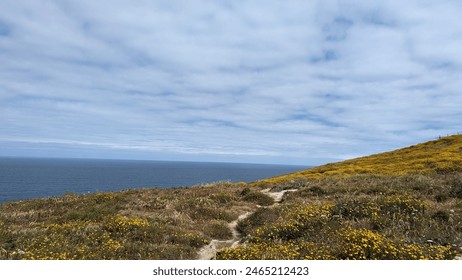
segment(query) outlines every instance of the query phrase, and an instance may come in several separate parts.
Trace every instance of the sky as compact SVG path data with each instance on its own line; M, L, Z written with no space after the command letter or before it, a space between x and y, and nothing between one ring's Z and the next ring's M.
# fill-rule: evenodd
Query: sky
M134 1L94 0L2 0L0 11L0 156L103 158L239 162L315 165L391 150L448 135L462 132L462 1L454 0L365 1L361 0L277 1L138 0Z

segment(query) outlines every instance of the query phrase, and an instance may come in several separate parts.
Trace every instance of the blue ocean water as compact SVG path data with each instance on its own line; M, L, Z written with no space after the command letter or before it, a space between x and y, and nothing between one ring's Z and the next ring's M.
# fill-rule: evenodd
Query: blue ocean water
M155 187L163 188L189 186L220 181L247 182L292 172L306 168L306 166L224 163L187 162L149 161L123 160L77 159L6 158L0 158L0 202L55 196L67 193L80 193L114 191L125 189Z

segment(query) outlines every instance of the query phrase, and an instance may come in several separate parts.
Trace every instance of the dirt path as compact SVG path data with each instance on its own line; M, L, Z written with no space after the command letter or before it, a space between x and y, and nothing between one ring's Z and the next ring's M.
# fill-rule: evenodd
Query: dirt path
M239 221L245 219L255 212L246 212L238 217L237 219L229 223L228 226L232 232L232 238L228 240L219 240L213 239L209 244L202 247L198 253L197 260L209 260L213 258L218 250L225 248L230 247L236 246L239 242L241 238L239 233L236 228ZM270 189L265 189L261 191L261 192L273 198L274 200L274 204L268 207L271 207L281 203L284 194L289 191L297 191L295 190L286 190L279 192L270 192Z
M283 196L286 192L290 192L297 191L296 189L284 190L285 191L275 192L270 192L270 191L269 187L268 189L261 190L261 192L273 198L275 202L273 205L275 205L281 203Z
M237 217L239 218L229 223L228 226L232 232L232 238L228 240L218 240L214 239L207 245L201 248L201 249L198 253L198 260L208 260L212 259L215 255L217 251L223 248L234 246L239 243L240 235L236 228L239 221L244 219L253 213L251 212L247 212Z

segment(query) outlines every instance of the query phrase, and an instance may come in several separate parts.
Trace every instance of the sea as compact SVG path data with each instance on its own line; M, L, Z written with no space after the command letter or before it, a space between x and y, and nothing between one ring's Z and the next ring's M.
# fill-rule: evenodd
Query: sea
M155 187L160 188L186 187L222 181L241 182L251 182L261 179L289 173L308 168L307 166L261 164L236 163L194 162L130 160L88 159L26 158L0 158L0 203L37 198L44 198L72 193L80 194Z

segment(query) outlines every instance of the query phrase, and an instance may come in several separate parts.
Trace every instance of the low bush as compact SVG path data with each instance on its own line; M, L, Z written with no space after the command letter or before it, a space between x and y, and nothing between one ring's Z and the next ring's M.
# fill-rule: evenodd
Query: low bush
M265 194L264 194L260 192L254 192L252 191L243 196L243 200L246 201L256 203L257 205L266 206L272 205L274 203L274 199Z
M328 242L312 242L302 239L279 241L274 240L261 242L252 242L243 246L224 249L219 251L216 256L217 259L226 260L238 259L243 260L271 259L288 260L306 259L317 260L332 260L336 259L359 260L407 260L430 259L442 260L447 259L452 259L457 255L457 251L449 246L407 244L402 241L390 239L381 234L363 228L355 229L347 227L330 233L331 237L324 239Z
M427 245L418 245L412 244L408 245L400 241L395 241L380 234L367 229L355 229L345 228L337 233L340 238L336 252L339 259L366 260L406 260L429 259L452 259L456 256L456 252L451 248L446 246L434 245L430 247Z
M210 195L210 199L222 205L227 204L237 199L233 195L226 193L216 193L218 194L214 194Z
M462 199L462 179L459 177L458 177L450 181L450 190L449 194L450 196L455 198Z
M209 243L210 240L203 236L203 234L199 233L188 232L186 233L175 233L171 234L168 238L168 242L173 244L180 245L184 245L188 247L192 247L197 248L201 247Z
M249 234L258 227L268 224L274 223L279 217L278 208L258 208L257 210L245 219L238 222L237 227L238 231L245 236Z
M438 193L440 194L436 194L434 197L435 201L440 203L444 202L449 198L448 194L444 193Z
M442 210L438 210L440 211L437 211L431 215L431 218L435 220L440 222L444 222L444 223L449 221L450 216L448 212Z
M214 220L210 222L205 226L205 234L212 239L225 240L231 239L233 236L232 232L230 228L227 223L223 221Z
M300 256L299 251L299 246L294 243L252 243L245 246L240 246L232 248L229 248L218 251L216 255L216 259L221 260L263 260L261 259L270 260L290 260L299 259Z

